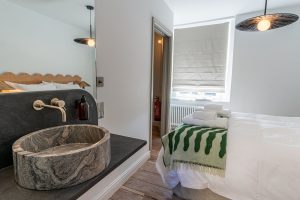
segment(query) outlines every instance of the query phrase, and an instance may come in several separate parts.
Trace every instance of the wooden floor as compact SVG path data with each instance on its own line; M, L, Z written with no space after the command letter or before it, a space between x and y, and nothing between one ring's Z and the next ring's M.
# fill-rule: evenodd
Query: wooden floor
M159 132L154 129L153 134L152 146L151 157L141 169L137 172L111 197L111 200L171 200L171 199L175 200L179 200L179 198L172 195L172 190L164 185L160 176L157 171L155 166L155 162L157 158L158 153L161 147L161 142Z
M182 200L182 199L173 195L172 190L164 185L160 176L156 169L155 164L159 151L162 145L161 142L159 131L158 129L153 128L152 145L151 157L142 168L137 171L109 200ZM208 189L204 189L198 194L196 198L200 200L230 200L220 196L214 193ZM195 199L195 197L192 198Z

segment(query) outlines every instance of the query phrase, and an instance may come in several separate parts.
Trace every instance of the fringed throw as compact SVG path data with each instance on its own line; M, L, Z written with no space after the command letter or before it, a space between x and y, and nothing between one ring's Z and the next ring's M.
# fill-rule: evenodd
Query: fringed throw
M184 124L184 125L178 127L173 131L167 135L163 136L162 140L164 148L164 154L163 158L165 166L170 168L175 169L182 166L181 163L189 164L186 167L190 167L212 175L225 176L226 157L227 129L217 128L210 128Z

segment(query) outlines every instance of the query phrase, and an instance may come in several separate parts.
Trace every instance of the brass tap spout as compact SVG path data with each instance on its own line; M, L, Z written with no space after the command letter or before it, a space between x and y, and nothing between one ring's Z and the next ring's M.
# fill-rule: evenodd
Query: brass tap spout
M42 100L38 100L34 101L33 106L34 109L38 111L43 109L46 108L55 109L60 111L61 113L62 118L62 122L66 122L66 113L65 109L66 110L64 106L65 106L65 102L61 100L56 99L52 99L51 102L52 105L48 105L43 102Z

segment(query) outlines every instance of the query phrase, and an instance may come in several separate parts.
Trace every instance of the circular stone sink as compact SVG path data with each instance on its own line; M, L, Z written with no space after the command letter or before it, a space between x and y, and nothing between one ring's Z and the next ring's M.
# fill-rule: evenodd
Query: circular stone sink
M24 136L17 140L12 146L15 178L16 182L24 188L40 190L49 190L63 188L76 185L94 177L106 168L110 162L111 155L110 142L110 133L104 128L92 125L65 125L41 130Z

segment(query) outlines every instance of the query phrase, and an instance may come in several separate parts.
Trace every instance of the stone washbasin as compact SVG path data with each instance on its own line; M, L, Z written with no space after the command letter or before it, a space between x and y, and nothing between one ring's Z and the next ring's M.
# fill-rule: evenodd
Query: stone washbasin
M15 181L21 186L28 189L43 190L48 190L64 188L76 185L93 178L106 168L110 162L111 157L110 138L110 133L105 129L101 127L93 125L66 125L64 126L54 127L34 132L24 136L17 140L12 146L13 154Z

